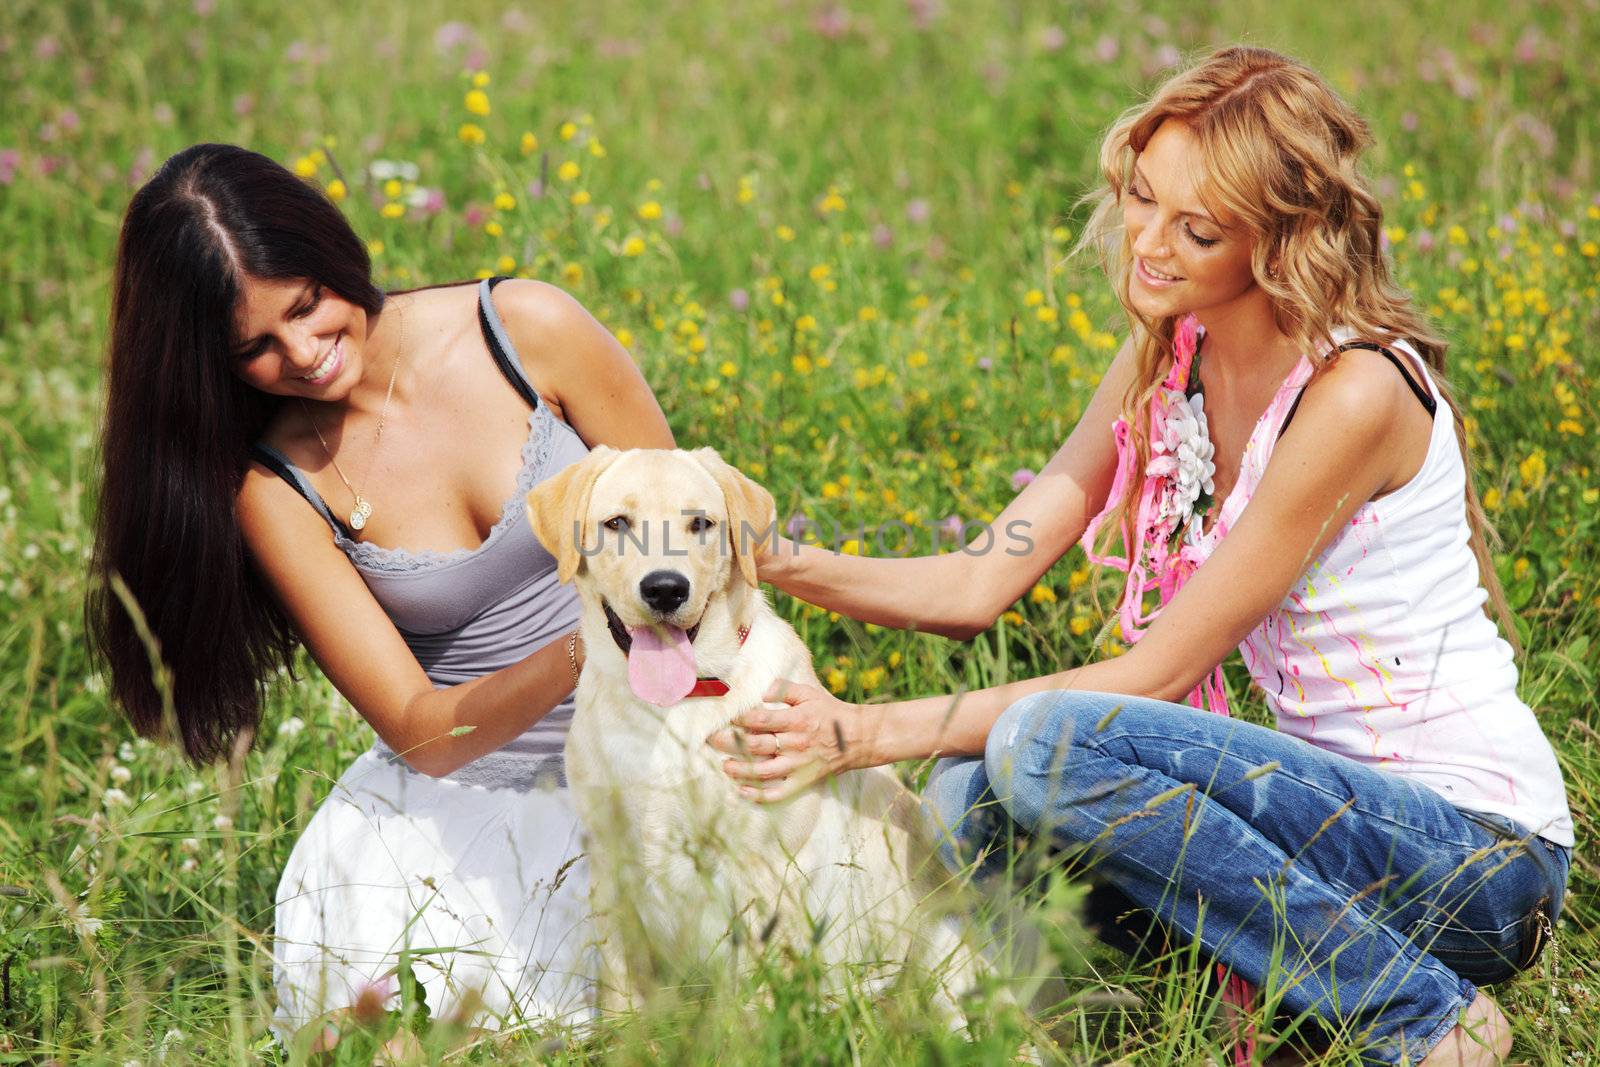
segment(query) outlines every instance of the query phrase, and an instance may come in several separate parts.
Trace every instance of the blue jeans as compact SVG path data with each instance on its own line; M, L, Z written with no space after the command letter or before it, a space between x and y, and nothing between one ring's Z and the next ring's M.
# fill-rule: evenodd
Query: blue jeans
M1267 728L1158 700L1059 690L1026 697L1005 711L990 734L984 759L942 759L930 780L924 806L938 826L946 865L984 875L1007 869L1008 842L1023 835L1080 856L1086 870L1165 927L1252 983L1283 1012L1316 1018L1323 1029L1359 1046L1368 1062L1418 1061L1453 1027L1480 984L1504 980L1532 963L1561 912L1571 851L1539 838L1505 817L1457 809L1439 792Z

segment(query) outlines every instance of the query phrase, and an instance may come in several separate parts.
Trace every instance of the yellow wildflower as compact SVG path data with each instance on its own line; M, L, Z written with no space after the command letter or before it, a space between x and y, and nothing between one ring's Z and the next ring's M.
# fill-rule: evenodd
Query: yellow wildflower
M909 367L918 368L925 366L928 362L928 356L926 352L920 349L912 352L907 356L907 363Z
M861 308L858 312L858 319L863 322L867 322L876 321L879 317L879 312L877 308L869 305Z
M491 221L485 224L484 229L485 234L489 236L498 238L504 234L504 228L502 224L497 221Z
M1543 451L1538 449L1519 463L1519 473L1524 485L1531 489L1537 489L1543 484L1547 471Z
M1088 616L1081 614L1075 614L1069 621L1069 630L1073 636L1082 636L1090 630L1092 626L1092 621Z
M736 375L738 370L737 365L730 361L724 361L718 366L718 371L722 376L730 378Z
M336 203L341 202L347 197L347 188L345 184L342 180L336 178L329 183L326 188L326 193L330 200Z
M581 283L584 276L584 272L582 266L576 263L568 263L562 269L562 275L563 279L567 284L575 286Z
M296 160L293 168L296 175L302 178L309 178L315 176L317 169L317 163L309 156L301 156Z
M1045 298L1042 290L1036 289L1030 289L1024 296L1023 300L1025 307L1036 307L1042 305Z
M631 349L634 342L634 338L630 330L622 328L616 331L615 336L619 343L625 348Z
M1025 620L1022 615L1014 610L1008 610L1001 615L1002 620L1013 626L1022 626Z
M809 269L808 273L811 280L820 282L828 278L831 272L831 268L826 264L816 264Z
M402 203L391 201L384 204L380 213L384 218L393 219L397 219L401 217L405 214L405 205Z
M529 155L538 150L539 142L536 136L531 132L525 132L521 135L520 142L520 150L523 155Z
M569 160L562 163L557 169L557 175L558 179L564 182L570 182L575 180L581 175L581 167L575 161Z
M489 115L491 110L489 98L481 89L472 89L465 96L464 102L467 112L480 117Z
M1040 306L1036 312L1036 316L1041 323L1048 324L1053 324L1057 322L1058 317L1058 313L1056 308L1048 306Z
M846 686L848 679L844 671L837 668L830 668L824 676L824 680L829 690L835 694L842 693Z
M516 208L516 198L507 192L501 192L496 195L493 201L494 207L500 211L510 211Z
M1053 589L1048 586L1040 584L1033 587L1030 593L1030 600L1035 604L1054 603L1058 600Z
M591 199L591 194L586 190L581 189L574 192L569 198L570 203L574 206L580 207L588 204Z
M563 141L571 141L576 134L578 129L575 123L568 121L562 123L558 130L558 136Z
M517 264L516 260L512 257L508 255L503 255L498 260L496 264L497 271L502 274L509 274L515 271Z
M651 221L662 218L663 210L658 201L650 200L641 205L638 209L638 215L642 220Z
M775 235L781 240L786 242L795 240L796 233L793 228L785 224L779 224L774 231Z
M621 254L626 257L636 257L642 254L646 249L646 242L639 235L630 235L624 242L621 249Z
M465 145L483 145L486 140L486 132L476 124L468 122L461 125L458 131L458 137Z

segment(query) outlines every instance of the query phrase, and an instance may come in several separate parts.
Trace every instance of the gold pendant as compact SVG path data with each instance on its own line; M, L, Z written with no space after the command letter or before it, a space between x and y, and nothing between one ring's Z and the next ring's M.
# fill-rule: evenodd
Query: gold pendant
M349 524L351 529L358 531L364 528L372 512L371 504L357 495L355 506L350 515Z

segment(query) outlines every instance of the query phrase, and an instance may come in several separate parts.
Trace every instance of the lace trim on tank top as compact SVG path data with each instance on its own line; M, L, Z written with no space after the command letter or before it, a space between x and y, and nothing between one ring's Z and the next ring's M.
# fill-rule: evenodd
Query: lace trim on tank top
M544 474L555 444L556 423L546 404L540 403L529 415L530 434L522 448L522 463L513 492L503 505L502 514L479 546L444 550L392 548L366 542L355 541L336 530L334 541L346 552L352 563L365 570L384 573L409 573L458 563L482 553L517 521L525 521L525 497Z

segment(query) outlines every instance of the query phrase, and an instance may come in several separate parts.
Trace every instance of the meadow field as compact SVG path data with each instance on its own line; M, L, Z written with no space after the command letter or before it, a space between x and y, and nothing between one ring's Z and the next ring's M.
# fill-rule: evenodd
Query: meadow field
M393 288L499 273L546 279L576 294L636 356L685 447L709 444L773 491L783 520L804 515L845 551L890 552L873 531L894 520L915 529L917 551L956 546L951 529L992 518L1068 434L1127 326L1094 262L1068 258L1103 129L1177 63L1235 41L1280 48L1313 64L1369 118L1378 141L1365 166L1384 204L1397 275L1451 341L1450 364L1522 643L1521 690L1560 754L1580 842L1557 940L1531 971L1495 990L1516 1025L1516 1062L1589 1063L1600 1024L1600 865L1585 851L1600 812L1596 648L1600 635L1600 484L1594 333L1600 326L1600 11L1592 0L1379 3L960 0L512 3L477 1L289 6L256 0L10 0L0 12L0 671L0 1063L289 1062L268 1035L272 890L298 830L373 733L312 666L276 688L253 751L234 762L199 768L130 732L88 659L83 628L112 249L130 191L171 153L197 140L241 143L274 156L328 192L368 243L381 284ZM940 1031L911 992L884 1002L824 1003L804 959L770 961L744 988L708 997L690 989L657 1010L581 1036L534 1030L455 1049L450 1062L523 1056L565 1063L948 1063L1004 1060L1026 1033L1019 1018L996 1003L971 1043ZM1072 551L990 631L965 644L856 624L777 595L835 693L858 702L981 687L1124 651L1105 611L1117 586ZM1196 1063L1224 1055L1225 1035L1207 968L1182 953L1151 969L1088 945L1074 925L1072 880L1044 871L1024 905L1066 976L1044 988L1045 1063ZM367 1062L387 1029L430 1023L412 1001L342 1048L342 1062ZM1228 666L1237 709L1260 721L1265 711L1237 661ZM1354 1062L1338 1045L1317 1062Z

